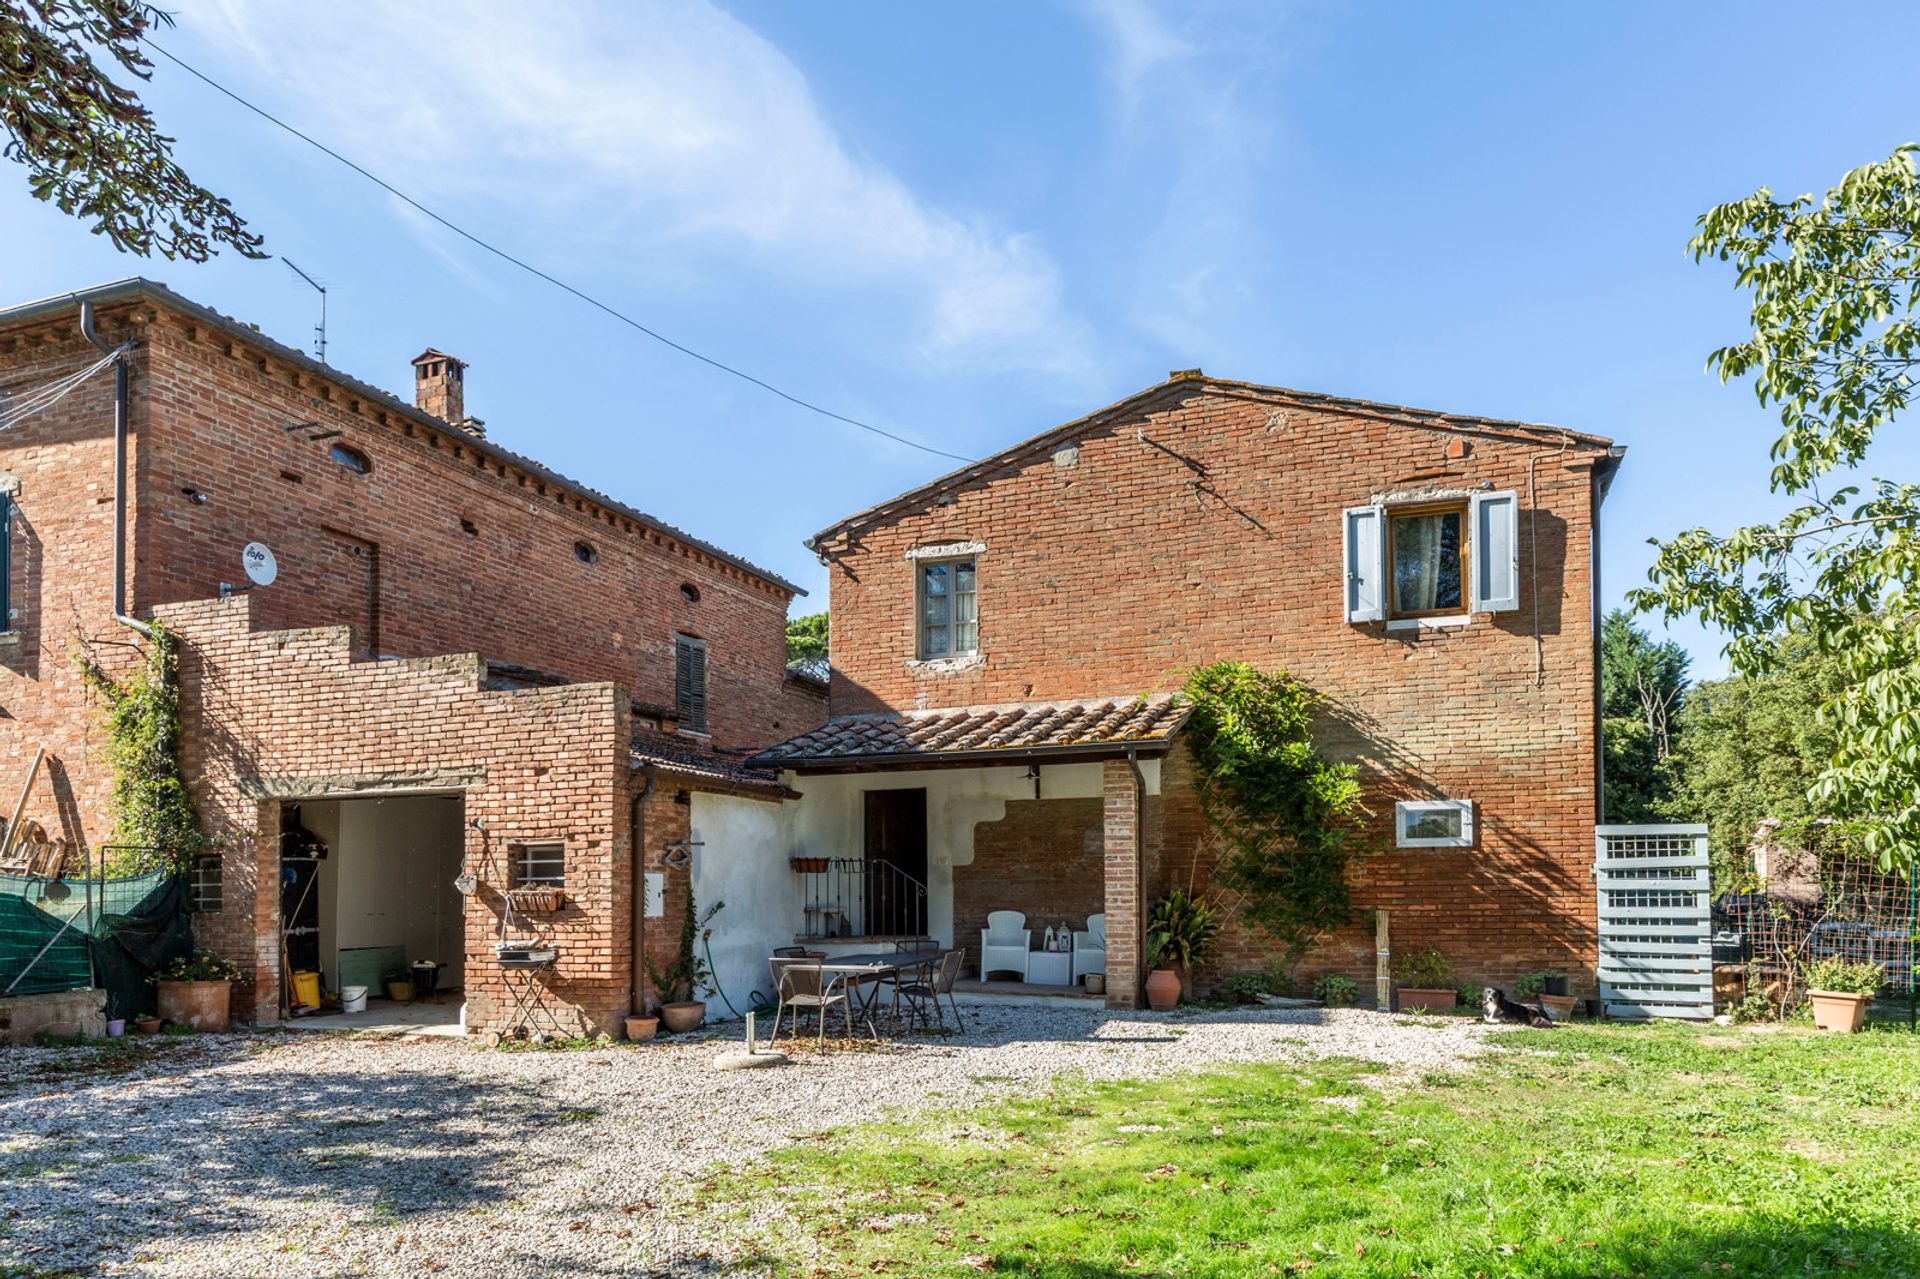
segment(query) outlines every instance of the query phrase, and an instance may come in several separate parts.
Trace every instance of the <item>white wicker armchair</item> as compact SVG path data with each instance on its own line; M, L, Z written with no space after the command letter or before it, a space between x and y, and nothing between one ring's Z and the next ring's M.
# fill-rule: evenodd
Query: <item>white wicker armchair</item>
M1028 957L1030 952L1031 930L1025 927L1024 913L1012 911L993 911L987 915L987 927L981 930L980 965L980 978L983 982L992 971L1015 971L1024 982L1028 974Z
M1078 985L1083 977L1091 973L1106 973L1106 918L1103 913L1088 916L1086 931L1073 931L1071 942L1070 984Z

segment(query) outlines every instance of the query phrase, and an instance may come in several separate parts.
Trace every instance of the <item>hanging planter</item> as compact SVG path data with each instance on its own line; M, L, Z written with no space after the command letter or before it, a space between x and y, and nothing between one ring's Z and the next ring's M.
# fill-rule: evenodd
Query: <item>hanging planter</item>
M535 887L508 890L507 897L514 910L523 913L549 913L560 910L565 905L565 891L557 887Z
M806 874L823 873L828 870L828 859L824 857L806 856L795 856L790 859L790 865L795 872Z

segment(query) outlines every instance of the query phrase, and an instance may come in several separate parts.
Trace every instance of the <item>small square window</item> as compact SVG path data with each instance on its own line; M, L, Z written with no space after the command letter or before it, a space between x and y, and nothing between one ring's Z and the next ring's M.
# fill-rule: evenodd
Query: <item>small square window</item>
M189 870L189 910L193 913L207 914L220 912L223 907L222 882L222 860L219 854L207 854L194 857Z
M560 843L541 843L537 844L511 845L509 849L509 888L565 888L564 861L564 845Z
M1398 802L1395 807L1396 845L1403 848L1440 847L1465 847L1473 844L1473 801L1457 800Z
M924 660L970 655L978 651L978 616L975 559L968 558L921 563L919 570L918 590L919 620L919 657Z
M1394 617L1426 617L1466 612L1469 594L1465 504L1389 510L1390 615Z

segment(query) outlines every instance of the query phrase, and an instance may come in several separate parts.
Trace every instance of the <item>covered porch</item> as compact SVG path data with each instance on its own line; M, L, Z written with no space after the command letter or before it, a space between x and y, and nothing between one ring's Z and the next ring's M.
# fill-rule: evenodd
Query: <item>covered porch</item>
M963 1000L1020 997L1100 1002L1121 1009L1139 1005L1141 979L1141 883L1148 878L1147 804L1160 793L1161 765L1185 716L1170 696L932 710L839 720L760 755L753 763L778 768L798 799L789 801L788 854L798 893L795 942L831 956L917 942L965 952L957 993ZM982 974L982 933L997 912L1016 912L1023 921L1001 920ZM1089 992L1089 970L1103 979L1104 993ZM1104 954L1092 945L1104 931Z

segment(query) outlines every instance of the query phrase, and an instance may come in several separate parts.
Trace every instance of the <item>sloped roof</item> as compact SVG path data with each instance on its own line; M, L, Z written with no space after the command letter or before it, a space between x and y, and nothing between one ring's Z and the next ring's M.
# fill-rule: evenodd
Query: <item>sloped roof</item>
M1611 439L1558 426L1417 408L1210 376L1197 369L1171 373L1168 378L1105 407L1031 437L836 522L807 539L804 545L817 550L825 540L1032 456L1055 449L1067 441L1110 420L1164 398L1209 388L1259 396L1280 405L1329 410L1381 419L1416 428L1497 436L1551 446L1567 443L1597 449L1611 449Z
M751 765L799 770L850 767L900 767L947 763L990 764L1039 756L1111 757L1129 748L1163 752L1185 720L1189 709L1171 693L1151 697L1038 702L937 709L844 718L760 752L747 762Z
M162 283L141 277L131 278L0 309L0 325L42 319L76 307L83 301L101 305L145 297L266 351L316 377L325 378L388 411L439 432L455 435L463 446L520 470L794 595L805 596L808 592L785 578L578 481L484 437L471 435L385 390L361 380L270 337L255 328L182 295ZM442 354L430 348L426 354Z
M754 765L741 757L683 737L643 730L634 735L631 760L633 769L653 769L696 787L765 792L773 799L789 793L772 770Z

